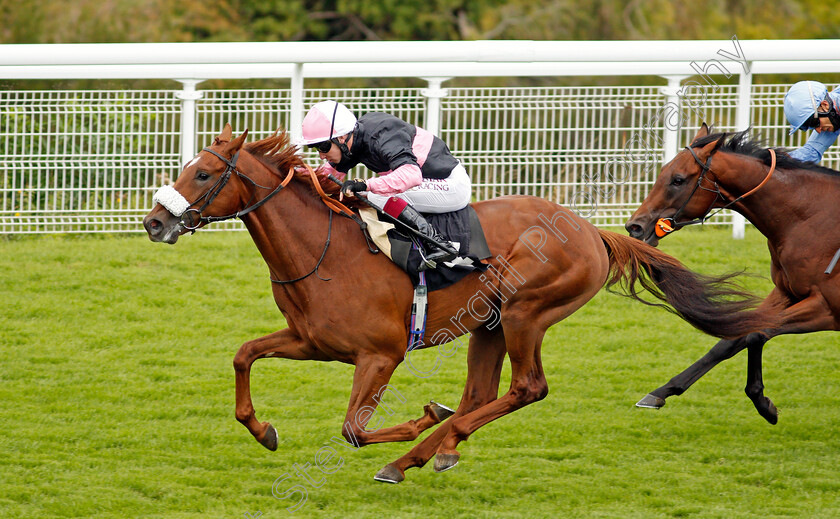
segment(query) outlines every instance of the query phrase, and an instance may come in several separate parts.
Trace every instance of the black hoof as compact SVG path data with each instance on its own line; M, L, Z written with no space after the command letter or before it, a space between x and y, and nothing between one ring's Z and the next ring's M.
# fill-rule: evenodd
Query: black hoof
M435 457L434 467L434 471L440 473L448 470L454 467L458 464L460 455L458 454L444 454L438 453Z
M759 413L766 420L772 425L776 425L778 421L778 410L771 400L764 396L765 406L760 407L756 406Z
M393 484L399 483L405 479L403 473L396 468L390 464L389 464L384 467L374 476L374 480L381 482Z
M276 431L274 427L269 424L267 429L263 438L259 443L271 451L276 451L278 446L278 436Z
M658 409L664 406L666 402L665 399L656 396L652 394L648 394L634 405L637 407L644 408Z
M433 413L439 422L442 422L451 416L456 412L448 407L430 400L430 408Z

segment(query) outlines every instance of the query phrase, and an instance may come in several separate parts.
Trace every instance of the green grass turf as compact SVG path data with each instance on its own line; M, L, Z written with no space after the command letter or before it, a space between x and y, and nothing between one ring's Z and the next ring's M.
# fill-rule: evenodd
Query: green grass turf
M826 332L776 338L765 347L765 391L781 409L779 424L773 427L760 418L744 394L746 356L742 354L720 365L660 411L635 409L633 403L696 360L716 342L669 314L605 292L547 334L542 353L550 389L547 399L483 427L461 446L461 463L451 471L435 475L430 465L409 471L402 485L374 483L376 471L411 448L409 443L370 446L356 451L337 447L344 463L315 488L294 474L294 464L313 463L317 450L339 434L353 378L351 365L266 359L254 365L252 388L258 418L272 422L280 432L278 452L265 451L234 418L233 356L241 343L286 326L271 299L267 270L247 234L199 232L172 246L153 244L144 236L27 237L0 241L0 331L0 518L141 517L194 518L225 517L465 517L703 518L840 517L840 380L840 356L836 336ZM728 229L683 229L660 245L695 270L710 274L743 269L765 277L745 280L752 291L769 292L769 257L761 235L749 227L745 241L731 240ZM466 353L461 348L432 378L419 379L401 365L391 383L408 401L393 404L386 426L418 417L430 398L455 407L463 386ZM280 491L299 483L309 491L306 503L293 515L285 509L298 499L279 500L271 495L274 480L286 473L293 476L277 487ZM415 356L419 367L432 366L433 349ZM506 365L502 386L510 381Z

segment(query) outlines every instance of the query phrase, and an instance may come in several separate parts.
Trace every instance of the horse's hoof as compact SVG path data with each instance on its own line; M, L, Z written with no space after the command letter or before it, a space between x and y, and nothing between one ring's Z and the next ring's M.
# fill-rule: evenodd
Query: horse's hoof
M258 442L266 448L271 451L276 451L278 446L278 435L274 427L269 424L263 437L264 438Z
M430 400L430 408L433 413L439 422L442 422L454 414L455 412L454 410L448 407Z
M389 464L384 467L374 476L374 480L381 482L393 484L399 483L405 479L404 474L398 469L392 465Z
M454 467L458 464L460 455L456 453L457 454L445 454L439 453L435 455L434 471L440 473L448 470Z
M665 399L656 396L652 394L648 394L634 405L637 407L643 408L658 409L664 406L666 402Z
M768 421L771 425L776 425L778 421L778 410L771 400L765 396L765 401L766 407L762 409L758 409L760 415Z

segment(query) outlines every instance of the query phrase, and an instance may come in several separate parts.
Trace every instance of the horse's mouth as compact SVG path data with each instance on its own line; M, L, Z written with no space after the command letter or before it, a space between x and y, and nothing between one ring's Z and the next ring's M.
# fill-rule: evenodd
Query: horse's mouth
M170 244L176 243L179 237L186 232L186 229L181 222L177 222L167 228L161 221L154 219L145 221L144 223L147 233L151 241L156 242L162 242Z
M179 237L186 232L186 230L182 223L179 223L170 228L165 234L160 241L165 243L172 244L176 243Z
M660 241L660 238L656 236L654 229L652 228L649 235L645 238L642 240L646 243L654 247L657 247Z
M647 223L637 220L635 221L631 220L625 226L630 236L654 247L658 245L660 239L655 232L655 223Z

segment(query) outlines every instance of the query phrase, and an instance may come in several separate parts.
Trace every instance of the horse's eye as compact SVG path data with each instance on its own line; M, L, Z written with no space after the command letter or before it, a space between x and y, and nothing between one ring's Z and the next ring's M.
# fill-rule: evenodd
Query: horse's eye
M200 171L196 173L195 178L200 181L204 181L208 180L211 176L207 173L202 171Z
M684 184L685 182L685 178L683 177L677 176L672 179L671 184L671 185L675 186L679 186Z

